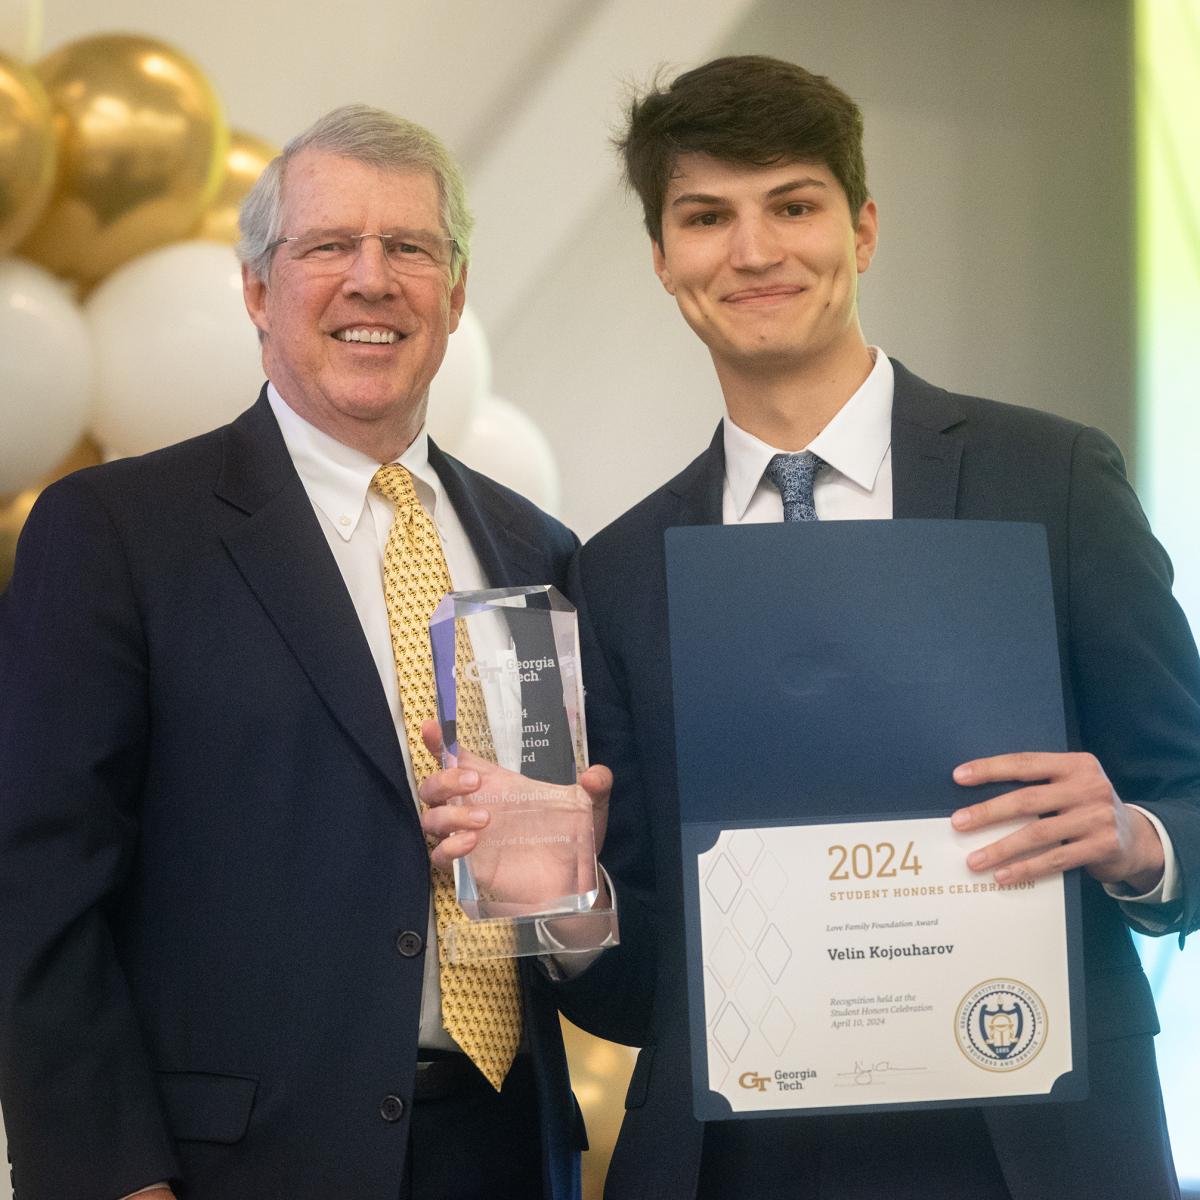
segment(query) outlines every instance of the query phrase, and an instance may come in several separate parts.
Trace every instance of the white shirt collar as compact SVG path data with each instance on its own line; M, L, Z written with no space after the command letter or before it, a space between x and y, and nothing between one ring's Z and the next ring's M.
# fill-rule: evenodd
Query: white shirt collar
M369 456L338 441L303 418L288 405L272 383L268 383L267 396L291 458L312 502L325 516L342 539L349 541L362 517L373 476L381 464ZM410 472L419 498L436 517L437 505L444 493L440 482L428 459L428 434L423 426L416 438L396 461Z
M875 363L868 377L823 430L806 447L825 461L831 467L866 491L872 491L880 467L890 446L894 374L888 356L876 347L869 347ZM726 411L723 427L726 477L738 521L743 518L770 461L779 451L737 426Z

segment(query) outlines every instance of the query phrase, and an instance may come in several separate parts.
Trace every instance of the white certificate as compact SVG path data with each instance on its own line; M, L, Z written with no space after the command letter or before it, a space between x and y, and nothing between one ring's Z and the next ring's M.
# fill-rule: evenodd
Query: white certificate
M1047 1095L1073 1068L1067 919L1063 876L1006 888L966 869L965 857L1018 825L959 834L940 817L727 829L698 858L698 898L708 1099L736 1114L955 1102ZM718 1115L704 1104L700 1058L694 1044L698 1117Z

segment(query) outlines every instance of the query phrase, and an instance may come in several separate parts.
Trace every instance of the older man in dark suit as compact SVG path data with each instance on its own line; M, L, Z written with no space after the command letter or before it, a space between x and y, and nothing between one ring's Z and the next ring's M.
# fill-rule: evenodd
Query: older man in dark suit
M713 358L728 412L711 445L690 467L590 541L580 553L574 593L584 613L590 745L616 777L606 861L621 900L623 943L564 988L568 1015L597 1032L641 1047L607 1188L609 1200L752 1197L756 1200L1091 1200L1135 1196L1162 1200L1177 1194L1153 1055L1154 1005L1127 927L1184 934L1200 925L1200 669L1192 636L1170 592L1170 566L1147 526L1114 444L1096 431L1036 411L948 393L919 379L862 337L856 287L877 246L877 210L866 189L858 107L827 80L776 59L748 57L712 61L635 102L623 146L628 175L643 203L655 271ZM893 517L1021 521L1044 525L1049 542L1070 754L1008 754L958 766L958 783L1012 782L999 798L974 805L967 789L952 823L962 830L1022 817L1024 826L969 858L972 869L1007 884L1083 867L1083 947L1089 1033L1090 1095L1085 1102L700 1124L692 1115L683 946L682 879L663 538L672 525ZM804 616L780 612L781 627Z
M576 539L526 501L440 452L423 431L428 389L463 309L470 224L458 167L428 131L381 111L356 106L331 113L288 145L243 207L244 289L269 381L254 406L228 427L154 454L81 472L48 489L30 517L0 614L0 1087L18 1197L112 1200L135 1193L213 1200L277 1196L295 1200L576 1196L583 1136L545 976L505 960L481 970L439 964L435 922L457 919L431 875L427 844L450 831L445 812L418 812L417 784L437 769L420 726L434 716L425 622L445 589L563 582ZM467 815L459 843L469 845L488 817ZM583 779L603 799L604 772Z

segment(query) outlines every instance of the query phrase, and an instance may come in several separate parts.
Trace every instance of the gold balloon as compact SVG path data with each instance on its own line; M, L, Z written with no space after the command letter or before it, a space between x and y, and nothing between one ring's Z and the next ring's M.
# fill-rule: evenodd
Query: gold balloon
M54 180L55 160L55 141L50 102L40 81L29 68L0 53L0 256L7 254L32 228L43 211Z
M90 436L85 435L61 463L42 477L34 486L9 497L0 496L0 592L6 587L11 577L18 536L40 491L50 483L72 472L103 461L100 448Z
M134 256L189 235L218 189L228 144L228 130L216 92L196 65L170 46L142 36L101 35L72 42L43 59L35 68L51 100L58 140L59 172L54 192L40 222L18 252L59 274L91 285Z
M634 1049L597 1038L582 1031L564 1018L560 1019L569 1064L572 1086L584 1116L590 1148L583 1156L583 1200L601 1200L605 1176L623 1117L625 1097L636 1056Z
M191 236L233 245L239 238L238 215L239 206L268 163L280 153L279 148L253 135L231 129L229 147L224 166L224 177L217 195L203 215L199 225Z

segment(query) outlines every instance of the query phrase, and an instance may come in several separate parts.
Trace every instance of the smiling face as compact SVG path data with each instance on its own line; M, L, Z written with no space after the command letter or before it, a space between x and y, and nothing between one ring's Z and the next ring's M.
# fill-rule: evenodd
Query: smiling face
M331 273L326 265L294 256L292 242L276 249L265 281L243 269L244 296L250 316L263 335L263 358L267 376L292 409L329 435L383 462L396 458L411 442L423 424L429 384L444 358L448 336L457 326L465 299L465 276L454 283L449 269L414 275L390 266L379 238L365 238L355 259L343 271ZM283 232L293 237L318 229L343 229L366 234L401 229L443 237L438 188L433 175L427 171L392 172L324 151L304 150L288 165L283 185Z
M844 191L831 171L821 164L791 162L763 167L725 162L700 153L679 156L664 198L661 245L653 243L655 269L665 288L675 297L684 318L709 349L726 395L752 384L790 378L831 379L854 375L869 360L857 317L857 276L868 268L876 245L877 223L873 200L852 216Z

